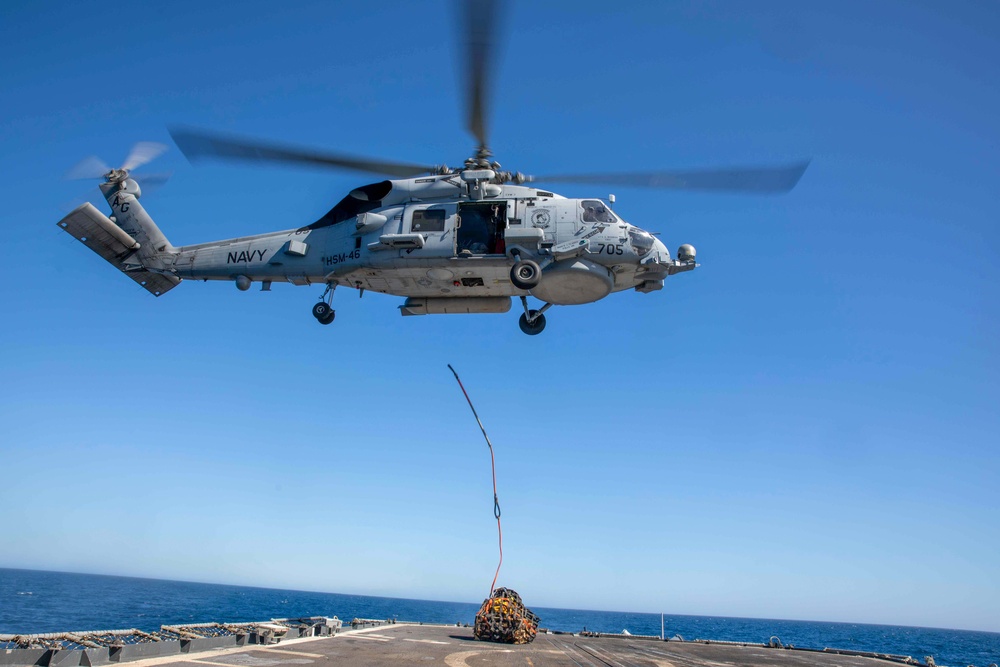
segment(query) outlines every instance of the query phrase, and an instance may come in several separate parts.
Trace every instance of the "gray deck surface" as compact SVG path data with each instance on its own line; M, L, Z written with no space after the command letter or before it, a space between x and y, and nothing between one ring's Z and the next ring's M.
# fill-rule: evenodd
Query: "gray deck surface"
M308 667L351 667L369 665L428 665L443 664L449 667L477 667L483 665L542 667L623 667L627 666L676 667L741 667L745 665L795 667L808 665L850 667L888 667L897 663L872 658L780 649L606 637L581 637L568 634L540 634L532 644L518 646L504 645L476 641L468 627L397 624L347 631L333 637L299 639L268 646L249 646L127 663L136 667Z

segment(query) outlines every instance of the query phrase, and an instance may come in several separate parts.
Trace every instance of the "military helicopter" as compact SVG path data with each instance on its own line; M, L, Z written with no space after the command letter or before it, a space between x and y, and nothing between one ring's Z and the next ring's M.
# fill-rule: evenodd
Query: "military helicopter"
M265 292L276 282L325 287L311 314L325 326L334 321L333 294L338 286L405 297L400 314L507 313L515 296L524 308L518 323L524 333L535 336L546 327L545 313L554 305L584 305L629 288L646 294L662 289L666 277L697 268L695 247L681 244L675 258L655 235L623 220L600 198L567 198L531 183L608 184L684 190L778 193L794 188L809 162L773 167L689 171L533 176L503 170L489 148L487 131L489 74L496 3L477 0L462 3L467 57L467 127L479 145L462 167L420 165L298 148L186 128L171 128L172 139L190 160L206 157L301 164L372 173L391 178L355 188L318 221L288 230L179 247L172 246L139 202L142 188L130 172L155 158L166 146L140 142L118 170L88 158L72 175L102 177L100 188L112 211L110 218L86 202L57 223L156 297L186 280L232 281L242 292L258 281ZM530 307L529 295L543 304Z

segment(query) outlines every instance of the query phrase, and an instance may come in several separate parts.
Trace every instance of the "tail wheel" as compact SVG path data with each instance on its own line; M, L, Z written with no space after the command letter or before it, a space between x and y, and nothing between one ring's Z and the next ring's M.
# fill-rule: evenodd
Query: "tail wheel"
M335 318L335 313L332 309L328 314L321 318L317 318L320 324L327 325L331 324Z
M510 278L513 285L519 289L526 290L530 290L537 286L540 281L541 275L541 268L537 263L531 260L518 260L513 266L510 273Z
M526 335L536 335L542 332L546 325L545 316L537 310L529 310L527 314L521 314L519 321L519 327Z

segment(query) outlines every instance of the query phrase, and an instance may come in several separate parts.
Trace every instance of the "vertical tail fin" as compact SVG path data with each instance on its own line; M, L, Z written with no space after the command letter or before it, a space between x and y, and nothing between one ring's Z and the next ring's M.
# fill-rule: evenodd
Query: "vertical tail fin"
M141 194L138 184L130 178L118 182L114 181L102 183L100 187L113 212L111 220L127 234L140 244L138 256L148 268L163 268L155 265L157 257L162 254L172 254L175 250L155 223L138 201Z

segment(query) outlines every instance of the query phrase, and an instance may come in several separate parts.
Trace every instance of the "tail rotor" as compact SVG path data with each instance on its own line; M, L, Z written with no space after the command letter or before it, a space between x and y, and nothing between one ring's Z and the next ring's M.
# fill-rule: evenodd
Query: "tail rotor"
M151 162L168 150L168 146L155 142L138 142L133 146L120 168L112 168L104 161L96 156L90 156L83 159L67 172L65 178L69 180L84 180L101 179L107 183L121 183L130 177L148 191L164 184L170 177L170 173L162 173L134 175L131 172Z
M121 169L129 172L152 161L168 150L168 146L164 144L153 142L137 142L132 148Z

